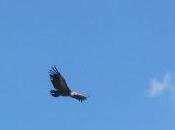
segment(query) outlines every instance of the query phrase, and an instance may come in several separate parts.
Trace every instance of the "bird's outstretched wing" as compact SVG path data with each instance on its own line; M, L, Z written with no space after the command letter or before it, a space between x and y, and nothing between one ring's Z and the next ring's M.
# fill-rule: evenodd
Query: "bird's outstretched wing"
M71 92L70 96L73 98L74 98L80 101L80 102L84 102L83 101L87 100L87 97L84 96L75 92Z
M70 92L70 91L69 87L68 87L66 82L62 75L61 75L55 66L53 66L49 71L50 79L55 89L61 93L65 93L65 94Z

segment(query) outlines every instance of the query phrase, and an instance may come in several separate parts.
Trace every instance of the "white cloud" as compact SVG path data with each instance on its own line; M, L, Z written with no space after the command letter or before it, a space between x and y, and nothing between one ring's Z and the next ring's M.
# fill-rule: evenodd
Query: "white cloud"
M173 78L172 74L168 73L166 73L162 80L163 81L160 81L156 79L152 79L150 82L150 87L148 91L149 96L156 96L161 94L165 92L170 89L171 89L172 85Z

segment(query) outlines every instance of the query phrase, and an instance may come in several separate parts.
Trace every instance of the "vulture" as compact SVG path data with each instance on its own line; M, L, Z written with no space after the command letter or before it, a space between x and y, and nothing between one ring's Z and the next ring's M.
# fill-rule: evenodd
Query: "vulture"
M64 78L60 73L56 67L54 65L49 71L49 73L50 79L54 88L55 89L50 90L50 94L54 97L64 96L71 97L81 102L85 101L87 98L88 97L84 96L83 95L73 91L69 88Z

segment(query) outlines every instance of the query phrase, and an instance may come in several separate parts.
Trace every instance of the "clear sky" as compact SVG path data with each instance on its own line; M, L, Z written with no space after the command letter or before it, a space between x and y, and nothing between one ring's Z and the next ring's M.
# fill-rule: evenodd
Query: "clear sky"
M5 0L0 0L0 84L0 130L7 130L86 130L175 130L175 57L175 7L174 9L175 2L171 0L87 0ZM82 103L70 98L54 98L48 93L52 87L49 77L48 70L52 65L56 65L65 78L70 88L85 95L90 96L86 102Z

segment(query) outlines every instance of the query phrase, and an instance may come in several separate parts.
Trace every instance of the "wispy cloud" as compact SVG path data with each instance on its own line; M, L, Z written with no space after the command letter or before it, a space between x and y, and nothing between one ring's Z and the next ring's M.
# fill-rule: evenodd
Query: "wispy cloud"
M166 73L163 78L163 79L159 81L160 80L154 79L150 80L150 84L148 92L149 97L150 96L156 96L161 94L165 92L170 89L171 89L172 85L173 78L172 74L168 73Z

